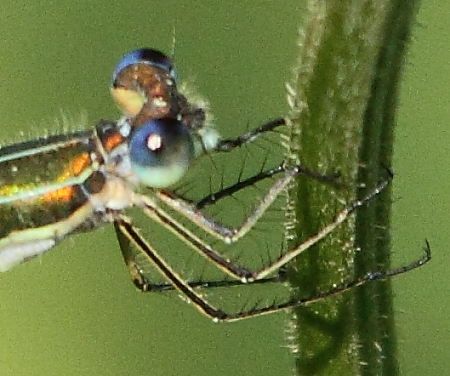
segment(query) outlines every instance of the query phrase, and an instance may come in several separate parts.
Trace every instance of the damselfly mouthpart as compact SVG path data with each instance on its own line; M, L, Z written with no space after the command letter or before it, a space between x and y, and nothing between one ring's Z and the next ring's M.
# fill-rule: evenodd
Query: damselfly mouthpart
M282 164L214 194L196 204L184 199L169 189L185 175L193 160L208 154L231 151L280 126L286 125L284 119L277 119L234 139L223 139L210 123L202 106L192 102L178 90L176 72L170 59L161 52L150 49L141 49L130 52L121 59L114 71L111 88L112 95L125 115L118 121L101 121L91 130L47 137L0 148L0 270L4 271L21 262L42 254L73 233L94 229L107 223L113 223L124 259L135 285L143 291L177 290L196 306L198 310L217 321L234 321L269 313L316 301L370 281L400 274L426 263L431 256L428 245L424 257L404 267L383 272L368 273L363 278L340 285L324 293L300 300L293 300L233 313L227 313L213 306L202 296L196 287L212 287L213 283L187 281L168 264L142 235L124 213L127 208L138 207L150 218L165 227L235 281L224 281L223 286L268 280L290 261L332 232L355 211L380 193L390 181L390 176L361 199L351 203L337 214L331 222L305 241L256 271L234 263L215 250L161 207L161 203L192 222L205 232L227 244L234 243L248 233L283 190L301 173L319 180L330 179L298 165L290 166ZM256 181L280 174L280 176L247 218L237 228L230 228L202 214L201 207ZM167 280L167 284L155 284L147 279L134 257L132 247L138 249ZM147 188L145 195L137 189L142 186Z

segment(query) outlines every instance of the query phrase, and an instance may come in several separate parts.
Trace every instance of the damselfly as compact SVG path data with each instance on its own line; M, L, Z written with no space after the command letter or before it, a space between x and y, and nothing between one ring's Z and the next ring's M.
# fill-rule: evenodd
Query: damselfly
M193 303L198 310L217 321L233 321L269 313L319 300L373 280L381 279L416 268L429 260L430 252L428 246L424 257L404 267L384 272L369 273L362 278L337 286L326 292L300 300L293 300L233 313L228 313L210 304L199 292L199 288L256 283L270 279L291 260L328 235L356 210L381 192L389 182L389 177L363 198L351 203L337 214L331 222L314 235L256 271L232 262L184 226L162 207L162 203L210 235L228 244L235 243L253 227L287 185L301 173L320 180L329 179L301 166L280 165L213 194L196 204L184 199L169 189L182 178L195 158L213 153L229 152L278 127L285 125L284 119L277 119L234 139L223 139L210 123L201 104L191 102L177 87L177 76L171 60L161 52L150 49L141 49L130 52L121 59L114 71L111 88L112 95L125 115L119 121L101 121L91 130L51 136L0 148L0 270L4 271L15 265L45 252L73 233L94 229L106 223L113 223L124 259L134 284L143 291L176 290ZM129 207L138 207L150 218L169 230L233 280L213 283L185 281L143 236L124 213ZM200 208L255 182L276 175L280 176L247 218L236 228L230 228L203 214ZM153 283L147 279L135 258L133 249L137 249L166 279L167 283ZM145 195L138 190L141 185L147 188Z

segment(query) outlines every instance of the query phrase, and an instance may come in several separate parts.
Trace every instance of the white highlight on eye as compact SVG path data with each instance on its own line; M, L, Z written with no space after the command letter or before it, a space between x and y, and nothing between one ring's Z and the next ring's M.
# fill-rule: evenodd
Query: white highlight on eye
M147 145L148 150L152 151L156 151L160 149L161 149L163 142L162 143L162 138L160 135L153 133L154 134L150 134L147 138L146 147Z

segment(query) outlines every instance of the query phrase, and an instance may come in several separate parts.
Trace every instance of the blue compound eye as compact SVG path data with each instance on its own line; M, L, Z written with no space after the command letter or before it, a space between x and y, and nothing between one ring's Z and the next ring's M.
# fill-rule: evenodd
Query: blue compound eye
M123 56L116 66L113 72L112 80L113 84L119 73L124 69L132 65L139 64L144 64L156 67L161 69L165 71L176 81L177 77L176 71L172 62L166 55L161 52L157 50L146 48L141 49L137 49L130 52Z
M149 120L141 126L135 129L131 136L129 144L131 167L133 171L141 183L149 187L158 188L165 188L179 181L187 171L194 156L194 147L192 139L186 127L176 120L167 118Z

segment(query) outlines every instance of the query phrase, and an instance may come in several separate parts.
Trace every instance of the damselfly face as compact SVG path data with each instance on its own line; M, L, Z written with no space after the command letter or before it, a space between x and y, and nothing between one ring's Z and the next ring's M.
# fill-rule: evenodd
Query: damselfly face
M351 203L337 214L333 220L315 235L256 270L234 263L174 218L173 213L186 218L204 232L226 244L235 243L249 232L279 195L301 173L318 180L329 181L330 177L320 175L301 166L287 166L283 163L214 193L195 203L177 195L170 188L183 178L195 159L213 153L228 152L252 141L260 135L286 124L283 119L274 120L234 139L222 139L210 122L202 104L190 102L178 89L176 71L170 59L159 51L148 49L141 49L129 53L120 60L113 73L111 94L125 115L117 121L101 121L89 130L43 138L0 148L0 270L4 271L21 262L42 254L73 233L92 229L108 223L114 224L120 247L134 284L143 291L177 290L190 301L203 313L218 321L233 321L268 313L319 300L372 280L402 273L426 262L429 258L428 247L425 257L405 267L381 273L369 273L363 278L335 287L327 292L301 300L292 300L238 312L230 313L213 306L203 296L198 288L224 287L242 284L280 281L279 270L291 260L325 237L344 221L359 207L365 204L385 188L390 180L390 176L363 199ZM224 273L229 278L222 281L187 281L151 246L151 239L145 239L124 212L131 207L139 208L146 216L164 227ZM205 215L202 208L257 182L275 176L279 177L238 227L230 228ZM136 258L136 250L148 260L167 281L159 284L148 280Z

